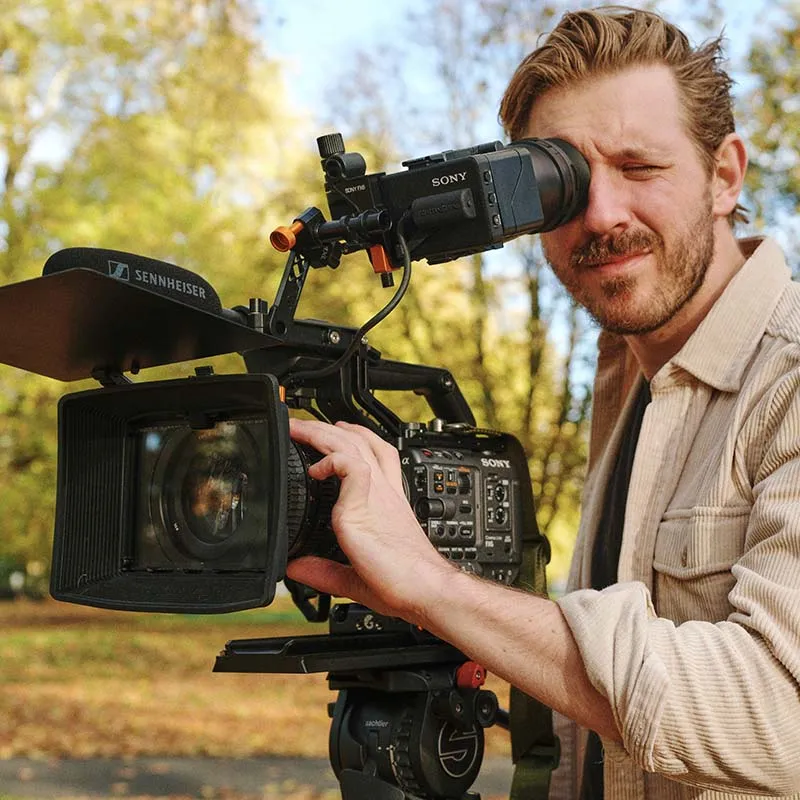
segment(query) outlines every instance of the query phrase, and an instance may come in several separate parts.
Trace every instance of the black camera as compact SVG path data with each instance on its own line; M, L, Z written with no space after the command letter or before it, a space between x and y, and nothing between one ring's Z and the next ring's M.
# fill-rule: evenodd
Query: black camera
M184 379L109 387L65 396L59 405L59 459L56 526L50 590L57 599L117 609L203 613L249 608L270 603L289 559L309 554L341 559L330 525L330 512L339 490L335 479L319 482L308 477L307 468L319 454L289 441L287 407L274 374L201 376ZM439 551L465 569L510 584L516 578L521 559L522 501L527 464L500 434L483 434L453 420L436 422L432 428L401 424L392 439L400 451L406 494L420 522Z
M102 388L66 395L59 402L58 473L51 592L59 600L117 609L210 614L270 604L289 559L309 553L342 560L330 523L339 483L310 479L308 466L321 455L289 440L289 409L301 410L329 423L342 420L366 426L398 448L406 496L437 551L465 570L505 584L527 583L521 572L547 560L547 540L538 533L526 455L513 435L480 429L453 376L443 368L387 360L365 337L401 300L417 258L435 263L501 246L520 234L550 230L580 214L588 197L589 168L577 149L560 140L530 140L505 146L498 142L408 161L404 172L367 174L362 156L346 152L340 135L318 139L331 218L311 207L271 235L272 246L290 253L273 304L253 297L247 305L224 309L212 285L188 270L138 255L94 248L68 248L49 257L41 277L0 288L0 313L5 323L0 362L61 380L96 379ZM384 618L356 605L330 607L330 598L288 581L294 600L309 620L329 620L330 635L231 641L216 660L215 671L300 672L328 670L331 688L340 690L331 728L331 761L346 798L403 797L462 798L481 767L482 728L495 723L499 711L493 694L480 689L483 671L453 647L400 621ZM338 266L342 255L364 250L386 287L400 267L403 280L386 307L359 329L294 317L310 269ZM241 353L248 373L216 376L208 366L183 379L133 383L126 372L222 354ZM377 395L390 390L424 396L434 417L429 423L400 419Z
M396 234L404 231L411 260L425 259L432 264L495 248L520 235L550 231L575 216L585 205L590 177L587 161L570 143L559 139L527 139L505 145L498 141L458 150L451 150L402 162L408 170L390 174L380 173L366 174L366 164L361 154L346 152L341 134L331 134L317 139L325 178L326 197L333 221L327 222L312 208L296 219L291 227L277 229L270 240L277 249L288 250L297 242L297 233L303 232L305 251L313 266L335 266L343 253L366 248L377 273L403 266L404 256ZM339 243L334 247L324 245L334 237Z
M334 133L318 140L332 222L313 207L273 234L273 244L292 250L274 304L253 298L247 307L224 309L211 285L189 270L129 253L87 248L62 249L46 262L42 278L0 289L6 320L17 318L2 345L3 361L64 380L94 375L104 388L65 396L59 406L59 471L51 592L58 599L119 609L215 613L269 604L289 558L309 553L341 558L329 522L338 487L309 479L306 466L316 455L288 440L288 407L302 408L327 421L347 420L369 426L400 449L408 499L438 551L467 570L510 584L517 578L521 556L521 530L536 523L521 507L528 480L525 457L509 435L479 431L454 378L442 369L388 361L363 341L367 326L359 331L293 317L310 267L336 266L342 254L364 249L385 278L401 260L407 282L412 260L447 261L460 254L493 248L522 233L551 229L576 215L585 203L589 178L587 163L570 144L557 140L531 140L503 147L499 142L407 161L407 171L366 175L362 156L346 152L340 135ZM249 375L197 375L182 380L133 384L125 375L149 366L234 351L242 353ZM374 396L377 390L413 391L426 397L435 416L431 425L400 420Z

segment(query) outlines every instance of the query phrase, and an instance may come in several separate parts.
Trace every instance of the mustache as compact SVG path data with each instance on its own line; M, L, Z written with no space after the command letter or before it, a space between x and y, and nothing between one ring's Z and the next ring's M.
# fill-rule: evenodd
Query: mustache
M613 238L598 236L575 248L570 257L570 267L578 267L605 262L613 257L621 257L647 250L656 250L661 246L662 240L656 233L638 229L626 231Z

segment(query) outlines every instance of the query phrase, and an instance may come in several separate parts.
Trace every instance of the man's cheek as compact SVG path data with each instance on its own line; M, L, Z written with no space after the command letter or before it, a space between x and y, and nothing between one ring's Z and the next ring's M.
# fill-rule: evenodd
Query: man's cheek
M556 274L560 276L567 270L571 259L571 247L567 238L554 233L541 234L541 241L544 255L547 261L551 266Z

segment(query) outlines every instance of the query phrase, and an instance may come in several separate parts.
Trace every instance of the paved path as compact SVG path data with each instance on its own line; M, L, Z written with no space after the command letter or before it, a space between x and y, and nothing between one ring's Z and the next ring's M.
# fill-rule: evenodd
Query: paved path
M311 787L331 798L338 797L338 785L327 760L272 757L259 759L161 758L38 761L18 758L0 761L0 798L100 798L140 797L223 798L247 795L273 800L293 794L299 797ZM510 783L510 765L503 759L485 759L473 791L480 791L484 799L507 797Z

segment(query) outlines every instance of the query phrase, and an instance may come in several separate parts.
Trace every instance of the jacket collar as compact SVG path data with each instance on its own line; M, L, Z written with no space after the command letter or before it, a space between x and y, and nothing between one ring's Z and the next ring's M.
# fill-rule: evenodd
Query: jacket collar
M677 354L668 362L692 374L699 380L721 391L736 391L740 388L745 370L761 340L771 316L784 290L791 280L791 275L780 248L773 239L743 239L740 244L748 259L730 282L699 326Z

